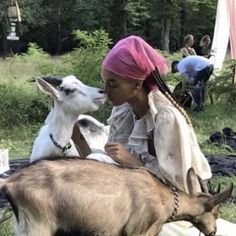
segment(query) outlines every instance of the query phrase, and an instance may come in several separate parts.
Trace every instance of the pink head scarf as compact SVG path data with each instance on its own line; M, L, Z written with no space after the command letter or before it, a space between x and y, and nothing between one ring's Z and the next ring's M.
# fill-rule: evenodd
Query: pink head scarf
M119 41L110 51L104 60L102 66L102 68L106 69L122 77L132 79L145 80L151 73L157 67L161 75L167 72L166 60L153 48L146 42L141 38L137 36L129 36Z

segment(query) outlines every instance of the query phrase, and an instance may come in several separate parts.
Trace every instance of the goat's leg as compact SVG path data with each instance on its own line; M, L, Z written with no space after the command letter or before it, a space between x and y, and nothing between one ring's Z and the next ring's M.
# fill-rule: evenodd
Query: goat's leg
M162 225L160 221L155 221L149 229L145 235L146 236L158 236L160 231L161 231L161 225Z

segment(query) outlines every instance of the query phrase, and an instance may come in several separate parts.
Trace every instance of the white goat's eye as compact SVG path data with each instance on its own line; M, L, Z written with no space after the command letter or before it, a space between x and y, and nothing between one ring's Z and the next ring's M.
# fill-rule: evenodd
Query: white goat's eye
M71 89L60 86L58 87L59 91L63 91L66 95L68 95L74 92L75 92L76 89Z
M66 95L68 95L74 92L75 92L76 89L68 89L70 88L66 89L64 87L64 91Z

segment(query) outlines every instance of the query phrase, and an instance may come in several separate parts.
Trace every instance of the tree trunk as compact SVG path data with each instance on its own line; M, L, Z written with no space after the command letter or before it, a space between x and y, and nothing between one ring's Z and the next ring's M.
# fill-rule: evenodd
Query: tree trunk
M61 38L61 5L59 0L58 10L57 13L58 14L57 25L57 54L60 55L61 55L62 51Z
M169 39L170 35L171 19L169 18L167 19L164 20L164 18L161 23L162 27L162 35L161 33L162 37L161 41L162 43L161 42L162 45L162 50L167 51L165 52L169 52Z
M123 0L122 4L123 6L122 13L123 11L122 18L122 24L123 32L124 36L128 34L128 32L127 27L128 29L127 24L127 14L125 10L125 5L126 7L127 1L125 0Z

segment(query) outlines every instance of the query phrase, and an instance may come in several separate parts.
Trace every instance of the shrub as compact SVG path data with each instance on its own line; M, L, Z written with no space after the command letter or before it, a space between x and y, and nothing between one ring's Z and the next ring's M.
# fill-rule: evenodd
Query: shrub
M48 100L33 88L31 90L17 87L13 84L2 84L0 87L1 100L0 107L1 112L0 121L0 126L7 128L11 128L14 126L19 126L28 124L32 124L36 122L41 122L45 119L49 109L48 110L49 104L49 100Z
M97 30L91 33L84 31L77 30L73 32L75 39L79 41L79 47L75 49L70 53L66 54L63 58L64 61L71 66L71 73L77 76L81 80L85 83L91 85L98 86L99 82L100 74L100 69L102 61L109 49L109 46L111 43L107 33L103 30Z
M222 70L219 74L220 75L215 75L215 78L209 81L208 84L208 91L211 96L216 100L223 99L229 102L234 103L236 99L236 84L233 84L233 80L235 73L236 64L236 60L232 59L226 61Z

